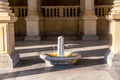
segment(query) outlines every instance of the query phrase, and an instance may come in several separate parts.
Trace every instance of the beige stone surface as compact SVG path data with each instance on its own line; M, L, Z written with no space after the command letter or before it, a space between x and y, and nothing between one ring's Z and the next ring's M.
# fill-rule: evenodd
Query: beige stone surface
M78 19L70 18L49 18L51 19L47 18L48 19L45 19L44 25L45 23L44 28L44 33L47 35L77 35L79 25L78 24Z

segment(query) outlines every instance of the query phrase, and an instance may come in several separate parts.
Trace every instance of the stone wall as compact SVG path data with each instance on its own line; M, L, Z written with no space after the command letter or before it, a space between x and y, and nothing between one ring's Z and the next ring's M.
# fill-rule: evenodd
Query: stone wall
M79 35L82 35L83 33L83 28L82 21L80 21L80 23L81 27L79 28L78 20L76 19L71 20L73 19L47 19L45 20L44 21L44 25L43 29L42 27L39 28L42 36L47 35L55 35L59 34L58 35L61 33L62 35L63 33L67 35L77 35L77 34L79 30ZM109 28L109 24L107 20L106 21L105 17L99 17L99 19L97 21L97 33L100 37L100 40L102 35L102 37L104 36L108 36ZM15 33L17 37L21 36L25 36L26 34L26 23L24 19L23 18L19 18L17 22L15 24Z

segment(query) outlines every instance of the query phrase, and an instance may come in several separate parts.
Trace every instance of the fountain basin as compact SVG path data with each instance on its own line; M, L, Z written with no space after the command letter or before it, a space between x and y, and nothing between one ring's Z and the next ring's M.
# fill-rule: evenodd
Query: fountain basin
M81 58L81 55L77 53L73 53L65 52L63 57L59 57L57 54L57 52L52 52L50 53L46 53L40 54L40 58L44 60L45 61L47 65L56 66L61 66L68 65L75 64L77 60Z

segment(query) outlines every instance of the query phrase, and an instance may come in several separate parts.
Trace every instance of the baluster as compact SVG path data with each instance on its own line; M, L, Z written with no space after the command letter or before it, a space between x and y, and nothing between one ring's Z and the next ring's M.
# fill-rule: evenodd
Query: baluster
M65 16L63 17L67 17L67 8L64 8L64 9Z
M107 6L106 11L106 15L108 15L109 9Z
M54 11L55 12L54 10L56 9L54 7L52 10L52 17L55 17Z
M62 17L63 17L64 11L63 12L63 7L60 7L59 10L59 16Z
M19 9L17 8L13 8L14 10L15 16L19 17Z
M53 16L52 11L53 8L51 8L50 11L50 17L52 17Z
M68 8L68 17L70 17L70 8Z
M65 8L63 8L63 17L65 17Z
M25 8L24 9L24 16L23 17L27 16L26 15Z
M51 15L51 10L50 12L51 8L48 8L49 12L49 18Z
M97 16L100 16L100 9L101 8L97 7Z
M100 18L102 15L102 8L100 8Z
M44 10L45 8L45 17L47 17L47 8L45 6Z
M71 7L71 17L74 17L74 8Z
M56 8L56 17L59 17L59 8Z
M79 16L78 15L78 8L75 8L75 17Z
M56 17L56 8L54 8L54 17Z

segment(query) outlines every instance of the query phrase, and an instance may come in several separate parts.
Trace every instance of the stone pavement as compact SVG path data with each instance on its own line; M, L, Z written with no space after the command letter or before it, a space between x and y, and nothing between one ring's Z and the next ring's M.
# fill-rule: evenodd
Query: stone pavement
M66 51L75 52L82 54L82 58L74 65L73 66L61 67L54 67L46 66L44 62L39 58L39 54L46 52L52 51L53 49L53 45L56 45L57 42L53 41L48 41L30 42L21 42L23 41L16 42L16 52L18 52L21 58L21 60L17 66L12 70L7 71L0 70L0 80L48 80L46 79L51 80L114 80L116 79L112 79L117 75L112 75L114 74L105 63L104 60L104 55L108 50L108 41L102 40L100 41L67 41L65 42L67 46L66 48L65 46ZM55 50L57 48L55 47L54 47Z

